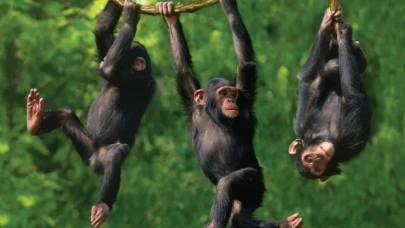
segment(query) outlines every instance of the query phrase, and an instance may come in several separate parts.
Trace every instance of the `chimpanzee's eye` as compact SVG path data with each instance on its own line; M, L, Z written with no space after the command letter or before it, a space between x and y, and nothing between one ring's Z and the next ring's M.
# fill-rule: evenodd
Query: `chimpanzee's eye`
M313 160L312 160L311 156L305 156L304 159L306 162L311 163L312 163Z

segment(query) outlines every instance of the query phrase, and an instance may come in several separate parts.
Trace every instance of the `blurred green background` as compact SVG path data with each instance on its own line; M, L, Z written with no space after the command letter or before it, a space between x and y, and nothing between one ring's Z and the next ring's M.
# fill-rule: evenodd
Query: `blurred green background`
M359 40L369 59L369 66L363 77L373 108L373 134L370 144L364 154L343 167L343 174L324 183L303 179L295 170L286 149L294 137L292 123L297 104L298 83L296 75L308 56L324 12L328 5L328 0L239 0L239 7L254 43L259 69L259 86L255 112L259 123L255 140L256 155L264 168L267 191L262 207L255 213L258 219L281 219L297 211L304 219L305 227L403 227L405 220L405 164L404 136L405 118L404 110L405 86L404 50L405 38L405 4L399 1L359 0L355 1L341 0L346 21L352 24L355 39ZM85 125L89 106L98 94L98 65L92 29L107 0L23 0L8 0L0 2L0 227L90 227L90 209L98 196L102 179L84 166L72 146L59 130L37 137L30 136L25 129L26 97L30 88L37 87L44 97L46 109L68 107L74 109ZM167 30L162 18L143 15L136 38L147 47L153 61L153 69L158 85L157 93L142 123L135 145L123 168L121 188L112 215L104 227L201 227L208 222L215 189L202 173L188 139L184 115L176 90ZM236 62L229 26L218 4L192 14L185 14L181 16L195 65L203 84L213 77L233 78ZM156 2L145 0L137 3L152 5Z

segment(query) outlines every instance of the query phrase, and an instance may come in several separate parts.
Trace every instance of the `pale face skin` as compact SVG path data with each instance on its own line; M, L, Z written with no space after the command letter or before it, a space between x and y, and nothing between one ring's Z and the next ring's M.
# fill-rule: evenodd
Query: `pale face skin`
M309 169L313 175L319 176L323 174L327 167L327 165L332 158L332 157L334 153L334 147L332 143L328 142L323 142L321 143L308 148L303 154L301 160L302 158L302 161L303 165Z
M332 158L335 152L334 146L331 142L326 141L319 143L308 148L303 152L301 159L304 166L308 168L313 175L317 176L321 176L325 171L329 162ZM290 144L289 149L289 155L295 156L297 151L300 147L304 147L305 143L302 139L296 139ZM328 178L323 178L321 180L325 180Z
M238 98L239 92L235 87L227 86L223 86L216 91L217 97L222 105L221 106L223 114L229 118L235 118L238 116L239 112L236 102Z
M239 91L237 88L230 86L222 86L216 90L216 99L221 105L221 110L224 115L228 118L234 118L238 117L239 113L239 108L238 110L237 102L239 95ZM194 99L197 104L201 105L205 105L205 102L204 97L205 91L202 89L198 89L194 94Z

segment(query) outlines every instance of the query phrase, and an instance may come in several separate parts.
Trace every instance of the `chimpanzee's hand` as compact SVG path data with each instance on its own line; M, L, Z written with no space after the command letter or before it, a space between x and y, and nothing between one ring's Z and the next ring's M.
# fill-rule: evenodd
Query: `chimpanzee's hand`
M220 0L220 2L225 13L226 14L232 13L237 11L237 1L235 0Z
M343 10L340 4L339 4L337 9L334 13L333 17L333 21L339 23L339 24L343 23Z
M91 222L94 227L97 227L104 223L108 218L110 216L111 212L110 208L105 204L106 203L101 202L99 203L98 203L91 208Z
M286 219L280 222L279 227L280 228L302 228L303 226L303 219L301 218L300 217L298 213L296 213L290 216Z
M320 30L322 32L326 32L330 33L332 31L333 27L333 20L334 12L333 12L328 8L325 12L321 25Z
M125 23L130 25L133 27L135 27L136 26L140 19L140 5L137 4L132 2L131 0L125 0L124 3L124 21Z
M321 26L320 30L324 32L325 32L329 33L333 31L333 23L335 22L341 24L343 23L343 11L339 3L337 10L333 12L328 8L325 12L323 20Z
M348 24L342 24L340 27L340 31L337 37L338 43L339 45L344 44L353 45L352 34L352 29L350 25Z
M40 128L41 122L44 106L44 99L40 97L40 95L37 89L31 89L29 94L27 98L27 128L29 132L33 135L37 134L39 132Z
M157 2L156 5L156 10L159 14L164 16L165 20L168 25L173 25L177 22L179 18L179 14L174 12L174 3L170 1L168 2Z

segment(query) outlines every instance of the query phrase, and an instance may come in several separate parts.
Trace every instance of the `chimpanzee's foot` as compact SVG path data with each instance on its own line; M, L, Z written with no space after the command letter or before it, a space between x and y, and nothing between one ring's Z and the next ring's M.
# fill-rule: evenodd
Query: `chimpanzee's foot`
M98 227L99 226L107 220L111 213L111 211L110 209L105 203L101 202L91 208L91 222L94 227Z
M40 96L39 92L35 89L31 89L27 99L27 128L29 132L33 135L37 134L39 131L42 117L44 101Z
M299 215L300 214L296 213L290 216L279 224L279 228L302 228L303 226L303 219L299 217Z

